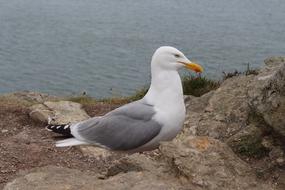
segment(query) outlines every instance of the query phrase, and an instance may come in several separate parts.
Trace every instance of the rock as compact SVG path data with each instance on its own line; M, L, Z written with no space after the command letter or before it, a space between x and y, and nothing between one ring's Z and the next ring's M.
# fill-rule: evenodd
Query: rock
M248 116L250 109L247 102L248 101L247 92L247 87L251 82L255 76L250 75L248 76L241 76L233 77L224 81L221 85L216 91L212 92L205 97L201 97L194 101L195 105L191 104L187 107L187 111L189 114L186 120L186 128L193 128L190 126L196 126L196 134L202 136L208 136L219 139L223 141L235 134L247 125ZM196 107L197 103L199 104L199 102L203 102L201 108L200 113L195 112L191 107Z
M136 172L136 171L125 173L121 173L103 180L98 178L99 176L91 173L78 171L78 170L63 168L59 167L47 166L49 167L39 168L33 171L30 171L17 178L5 186L3 190L17 190L15 189L28 190L32 189L35 190L55 190L53 189L62 190L92 190L99 189L110 190L114 189L121 190L129 189L140 190L145 189L164 190L183 189L179 184L164 180L158 178L150 173L146 172Z
M103 176L101 175L77 170L51 166L40 168L24 172L11 182L6 185L4 190L10 190L19 189L23 190L34 189L48 190L55 189L67 189L71 190L76 189L82 190L103 189L133 189L137 190L146 189L175 189L179 190L188 189L206 190L215 189L272 189L268 186L259 184L249 166L237 158L225 144L207 137L190 137L182 141L164 143L161 147L162 154L155 158L144 154L139 154L127 155L114 163L107 169Z
M17 178L5 185L4 190L16 190L14 189L28 190L32 189L39 190L66 189L70 190L117 189L133 189L137 190L146 189L163 190L161 189L182 190L195 189L199 190L250 189L271 190L270 186L260 184L255 177L254 173L247 164L240 160L230 149L227 145L216 140L206 137L189 137L181 141L166 142L161 145L161 154L155 156L150 154L139 154L125 155L119 159L111 163L103 174L97 174L86 171L82 171L60 167L50 166L38 168L20 173Z
M208 106L209 100L213 95L214 93L214 91L211 91L205 94L200 97L197 97L189 95L185 96L185 105L187 109L185 109L189 112L190 111L201 113L203 113L206 107Z
M96 158L99 159L106 159L111 156L113 155L113 153L105 149L99 147L91 146L85 146L83 145L78 147L83 154L83 155Z
M185 120L184 125L183 132L179 135L181 136L197 135L197 127L200 120L202 116L205 111L206 106L207 107L209 100L212 96L214 93L214 91L211 91L207 93L200 97L197 97L189 95L185 97L185 101L186 111L187 111Z
M224 81L219 88L206 97L200 97L196 98L190 97L186 97L187 113L185 124L185 128L183 132L184 136L190 135L209 136L228 143L236 152L247 149L252 156L254 152L260 155L254 155L258 157L267 152L266 148L262 143L263 134L270 133L269 128L273 128L275 132L284 137L285 133L285 61L285 57L276 57L265 60L266 67L255 73L255 75L241 75L230 78ZM254 140L250 139L251 134L255 137L260 136ZM181 134L179 138L184 138ZM282 141L281 137L278 141ZM256 135L252 133L257 132Z
M257 180L253 172L249 166L237 157L227 145L217 140L207 137L188 137L181 141L163 143L163 144L160 148L163 156L168 159L169 163L173 165L172 167L175 168L177 174L185 176L188 180L184 186L188 186L194 189L212 190L213 189L225 190L232 189L270 189L270 187L266 185L261 185Z
M9 131L5 129L4 129L0 131L2 132L0 133L7 133Z
M38 104L34 105L30 107L31 111L29 114L30 117L35 120L38 121L46 123L48 123L48 118L50 118L54 117L54 113L49 108L43 104Z
M69 101L59 101L57 102L45 102L41 104L38 104L31 106L30 110L31 108L30 116L34 119L44 122L48 122L49 117L53 119L52 123L57 124L75 123L89 118L89 117L86 112L82 109L82 105L81 104Z
M40 168L29 171L21 174L23 175L17 178L11 182L7 184L4 188L4 190L17 190L15 189L28 190L32 189L35 190L55 190L53 189L62 190L67 190L83 189L84 185L87 189L92 189L92 187L95 187L94 179L96 179L96 176L93 176L87 173L82 172L75 170L64 168L52 166L47 166L49 167Z
M255 77L253 81L248 87L249 104L253 110L262 116L267 124L272 127L273 130L285 138L285 57L273 57L265 60L266 67L262 69L259 74Z
M142 171L152 172L158 174L158 171L160 167L165 165L166 164L156 162L155 160L148 156L143 154L135 153L136 154L129 155L125 155L110 165L104 173L104 178L107 178L111 176L114 176L120 173L125 173L133 171L141 172Z
M263 140L263 133L260 129L253 125L248 125L250 126L247 126L242 130L228 139L227 139L226 143L232 148L232 150L240 155L243 155L251 157L259 158L265 156L269 150L262 144Z
M271 163L275 166L276 165L283 167L281 166L285 166L285 156L284 152L281 147L275 147L270 151L269 156L270 158L273 163Z

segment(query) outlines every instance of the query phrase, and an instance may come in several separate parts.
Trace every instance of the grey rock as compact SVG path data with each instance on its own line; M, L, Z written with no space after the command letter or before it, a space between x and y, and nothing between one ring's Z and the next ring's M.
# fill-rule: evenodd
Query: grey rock
M239 76L228 79L222 83L220 87L215 91L210 93L205 96L199 97L193 100L192 97L191 102L187 107L187 112L188 114L186 119L185 128L191 129L194 125L196 134L192 133L192 135L208 136L219 139L223 141L235 134L247 125L248 116L250 111L250 108L248 104L247 87L253 80L254 76L251 75L247 76ZM196 109L200 107L200 109ZM199 110L198 112L195 110Z
M127 155L110 164L110 165L103 174L97 174L78 170L52 166L34 169L20 173L17 178L8 183L3 190L14 190L18 189L25 190L32 189L39 190L66 189L71 190L75 189L84 190L102 189L106 190L111 189L133 189L138 190L147 189L162 190L167 189L176 190L185 190L191 189L200 190L253 189L268 190L272 189L270 186L259 184L253 172L248 165L239 159L231 150L227 145L216 140L206 137L186 137L182 141L164 142L160 148L162 153L155 156L150 154L137 154Z
M259 183L250 167L244 162L237 157L227 145L217 140L207 137L187 137L181 141L171 142L166 142L160 147L162 154L175 169L178 175L184 175L188 180L185 185L189 185L189 189L201 189L210 190L217 189L221 190L236 189L273 189L270 187Z
M81 104L69 101L62 101L52 102L48 101L41 104L37 104L30 107L31 110L30 115L33 119L42 121L43 122L48 122L49 118L53 119L52 123L57 124L75 123L89 118L89 117L86 112L82 109L82 105Z
M239 154L240 155L248 156L258 158L265 156L267 154L268 150L263 144L263 134L262 130L254 125L251 125L247 126L242 130L225 141L231 147L234 152Z
M197 97L189 95L185 96L185 104L187 112L191 111L201 113L203 113L206 107L208 106L209 100L213 95L214 93L214 91L211 91L205 94L200 97Z
M84 177L85 183L88 183L89 187L85 189L87 189L95 185L94 178L96 179L96 176L92 176L82 172L75 170L58 167L52 166L42 168L38 168L31 171L24 172L17 178L11 182L7 184L4 188L4 190L18 190L16 189L27 190L31 189L38 190L50 190L54 189L63 190L72 189L70 190L81 189L84 185L84 183L80 177Z
M1 129L1 133L6 133L10 130L3 129L2 131Z
M266 66L260 71L259 75L256 76L253 81L248 87L249 104L253 110L262 116L269 126L271 126L274 131L278 133L284 137L285 135L285 57L273 57L266 60L265 61Z
M248 125L260 127L257 125L269 126L277 133L284 137L285 135L285 57L274 57L266 60L265 62L266 66L259 71L256 75L242 75L233 77L226 80L222 83L220 87L209 95L207 100L204 96L196 98L192 97L187 97L186 100L187 109L187 115L185 123L185 133L191 135L209 136L223 141L231 142L226 140L239 133L236 137L246 133ZM252 115L259 115L262 119L261 123L252 123L251 120ZM239 132L245 129L245 133Z
M285 166L285 156L284 152L280 146L276 146L278 147L275 147L270 151L269 156L272 162L272 163L274 166L277 165L282 167Z
M77 170L58 167L48 166L50 167L39 168L33 171L29 171L7 184L4 188L4 190L15 190L19 189L24 190L66 190L93 190L97 189L112 190L114 189L121 190L129 189L140 190L144 189L165 190L181 189L177 183L171 183L171 181L162 180L155 176L150 173L146 172L131 171L127 173L121 173L117 175L104 179L100 179L100 176L91 173L83 172Z
M30 110L29 116L33 119L37 121L42 121L40 122L48 123L49 118L55 117L54 116L54 115L53 111L43 104L34 104L36 105L32 105L30 108L31 112Z
M163 177L165 178L170 176L174 177L173 176L168 174L166 169L168 165L164 162L157 162L154 157L150 155L144 154L134 153L136 154L128 155L122 155L122 157L116 161L111 164L104 173L105 178L107 178L111 176L114 176L120 173L125 173L133 171L142 172L142 171L147 172L149 172L157 176Z
M182 133L180 133L180 137L184 136L195 135L197 134L197 128L201 118L202 118L203 115L208 104L210 98L213 96L214 92L215 91L211 91L207 93L200 97L197 97L189 95L185 97L185 104L187 113L186 116Z
M96 158L97 159L106 159L114 154L112 153L114 152L111 152L105 149L99 147L93 146L88 146L84 145L82 146L78 146L79 150L81 151L83 155Z

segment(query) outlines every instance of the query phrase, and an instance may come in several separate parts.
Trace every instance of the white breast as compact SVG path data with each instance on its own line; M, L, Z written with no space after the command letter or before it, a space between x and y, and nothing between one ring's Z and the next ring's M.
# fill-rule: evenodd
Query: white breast
M156 107L157 114L154 115L153 119L162 124L162 128L160 132L156 137L146 144L139 148L140 151L150 150L154 149L158 147L161 141L169 141L176 137L176 136L181 130L182 129L185 118L185 109L184 102L180 103L182 102L170 103L169 102L164 105L160 107Z
M168 95L172 92L168 92L170 93L167 93L168 98L161 97L161 98L157 105L155 105L155 109L157 113L154 117L153 119L162 124L164 126L163 127L159 135L161 141L162 140L170 140L174 138L180 131L182 128L185 117L185 107L184 103L183 96L178 97L174 98Z
M181 82L180 78L177 72L168 73L166 77L159 80L160 84L156 86L151 86L149 91L145 97L145 100L149 103L153 105L156 113L153 118L156 121L161 124L162 124L162 128L159 134L153 139L148 143L141 147L143 150L152 149L158 146L160 141L168 141L173 139L182 129L185 117L185 107Z

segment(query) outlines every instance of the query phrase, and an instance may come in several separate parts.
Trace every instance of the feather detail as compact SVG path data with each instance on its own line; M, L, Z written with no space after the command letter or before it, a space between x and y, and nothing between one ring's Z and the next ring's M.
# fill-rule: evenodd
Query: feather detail
M71 125L70 124L56 125L50 125L52 124L48 125L47 124L46 129L49 131L56 132L54 133L63 134L61 135L72 137L71 131L70 129Z

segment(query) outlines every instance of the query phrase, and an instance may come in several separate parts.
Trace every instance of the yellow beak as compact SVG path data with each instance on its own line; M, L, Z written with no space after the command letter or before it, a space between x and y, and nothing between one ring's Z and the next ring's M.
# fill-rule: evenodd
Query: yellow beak
M204 70L203 67L196 63L192 62L187 63L183 62L179 62L181 63L188 69L190 69L198 73L204 72L202 71Z

